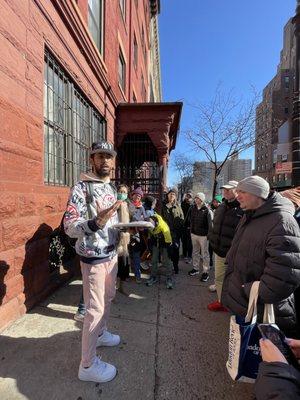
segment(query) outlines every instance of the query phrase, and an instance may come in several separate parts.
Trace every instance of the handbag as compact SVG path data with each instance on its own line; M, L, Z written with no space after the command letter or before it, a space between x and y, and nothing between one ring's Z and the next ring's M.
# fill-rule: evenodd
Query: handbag
M247 314L245 319L233 315L230 319L229 344L229 352L228 359L226 363L226 367L229 374L233 380L243 382L254 383L258 373L258 369L259 365L262 360L259 343L261 336L257 326L257 300L260 281L255 281L251 288L249 299ZM264 308L263 323L271 324L275 325L275 321L273 305L265 304Z
M53 231L50 237L49 254L50 272L54 271L58 267L72 260L76 255L75 247L76 239L72 239L65 233L63 224L64 214L61 221L60 225Z
M64 212L60 224L56 229L55 228L50 236L49 251L49 256L50 272L52 272L56 269L65 264L68 263L74 259L76 255L75 245L76 245L77 238L71 238L65 233L63 221L65 216ZM91 182L87 182L87 193L86 197L87 211L87 216L91 219L91 210L90 206L93 201L94 192L93 191L93 185Z

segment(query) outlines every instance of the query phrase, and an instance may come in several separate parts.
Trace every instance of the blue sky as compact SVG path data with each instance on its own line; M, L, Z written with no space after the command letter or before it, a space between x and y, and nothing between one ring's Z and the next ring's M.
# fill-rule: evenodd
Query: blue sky
M251 83L260 92L275 74L282 46L283 28L289 18L294 15L297 0L161 0L161 13L159 19L161 64L163 101L183 101L184 105L181 123L181 131L192 128L196 119L196 110L187 104L194 104L207 101L212 97L218 82L222 81L224 90L234 88L237 95L247 96ZM175 152L181 149L189 149L182 132L180 133ZM168 180L170 185L174 184L177 180L175 172L170 167ZM191 154L192 159L205 160L204 156L200 154ZM253 157L253 152L247 152L246 157Z

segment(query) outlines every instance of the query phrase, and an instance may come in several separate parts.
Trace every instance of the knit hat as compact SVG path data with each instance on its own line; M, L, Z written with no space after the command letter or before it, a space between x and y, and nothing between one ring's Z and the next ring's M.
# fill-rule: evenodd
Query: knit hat
M240 191L246 192L254 195L263 199L267 199L268 196L270 191L270 187L268 182L266 180L259 176L254 175L249 177L245 178L239 182L237 186L237 190Z
M205 200L205 194L201 192L197 193L195 196L195 198L199 198L203 203Z
M136 194L141 196L141 198L142 198L144 194L141 188L142 187L138 187L134 189L131 193L131 195L132 195Z
M228 190L236 188L238 184L238 182L234 180L232 180L230 181L226 184L222 186L221 185L221 189L228 189Z
M215 199L218 203L222 203L222 195L217 195L214 197L214 201Z
M175 187L173 187L169 189L167 193L167 194L171 193L175 193L177 197L178 193L178 189Z

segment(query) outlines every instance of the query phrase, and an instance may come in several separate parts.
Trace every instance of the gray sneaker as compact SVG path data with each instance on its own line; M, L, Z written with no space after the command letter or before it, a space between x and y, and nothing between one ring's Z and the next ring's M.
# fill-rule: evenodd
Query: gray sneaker
M173 289L173 282L171 278L167 278L166 283L167 290L168 289Z
M74 318L75 321L79 322L83 322L84 320L84 314L81 313L77 311L73 318Z
M152 276L147 280L146 284L147 286L151 286L157 283L158 281L157 277Z

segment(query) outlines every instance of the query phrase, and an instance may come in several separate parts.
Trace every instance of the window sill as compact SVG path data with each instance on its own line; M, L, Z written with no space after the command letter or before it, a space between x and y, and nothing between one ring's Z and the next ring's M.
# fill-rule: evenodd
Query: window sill
M127 102L127 96L126 96L124 91L121 85L120 84L119 82L118 85L118 86L123 97L126 102Z

